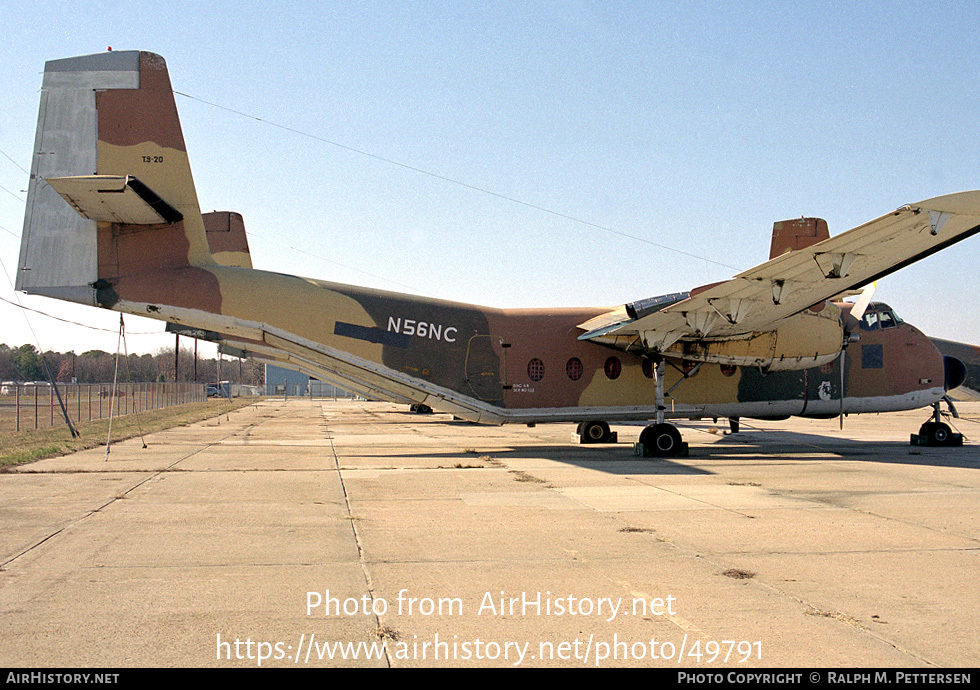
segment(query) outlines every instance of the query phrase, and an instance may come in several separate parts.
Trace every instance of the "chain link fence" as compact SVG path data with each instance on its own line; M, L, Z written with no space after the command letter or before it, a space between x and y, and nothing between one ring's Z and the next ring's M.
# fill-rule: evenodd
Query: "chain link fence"
M300 384L292 383L269 384L257 387L265 396L275 396L287 398L302 397L317 399L327 398L332 399L356 397L351 393L335 385L315 380L311 380L307 383Z
M46 382L28 383L0 383L0 432L46 428L66 423L58 399L59 394L73 422L77 424L109 417L111 405L112 417L207 400L207 391L202 383L132 383L118 384L114 396L112 384L73 384L59 383L54 386Z

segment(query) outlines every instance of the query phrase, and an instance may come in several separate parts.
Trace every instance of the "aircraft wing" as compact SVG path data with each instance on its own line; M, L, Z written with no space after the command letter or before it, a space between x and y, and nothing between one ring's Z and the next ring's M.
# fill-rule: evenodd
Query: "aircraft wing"
M708 287L689 296L673 295L637 303L615 310L579 325L586 332L579 339L608 343L625 335L648 352L662 352L678 341L735 339L776 328L781 321L846 291L867 284L980 231L980 190L937 197L906 206L851 230L801 250L792 251L739 274L727 281Z

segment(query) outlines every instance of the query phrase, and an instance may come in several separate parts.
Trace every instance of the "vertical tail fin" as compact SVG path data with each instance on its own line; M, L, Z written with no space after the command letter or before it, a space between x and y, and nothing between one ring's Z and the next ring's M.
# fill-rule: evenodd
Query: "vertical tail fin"
M252 268L249 246L242 216L235 212L216 211L202 215L207 234L209 249L214 261L220 265Z
M158 54L125 50L46 62L16 285L19 290L90 304L104 303L97 293L135 274L213 264L208 245L165 61Z
M800 218L774 222L769 259L773 259L789 251L793 251L805 248L829 238L829 230L825 220L817 218Z

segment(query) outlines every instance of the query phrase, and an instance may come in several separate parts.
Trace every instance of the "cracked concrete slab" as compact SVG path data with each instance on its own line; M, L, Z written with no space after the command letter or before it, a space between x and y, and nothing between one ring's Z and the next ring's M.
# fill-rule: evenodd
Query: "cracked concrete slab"
M166 666L479 666L864 667L970 667L979 664L980 602L975 593L980 564L980 446L945 449L908 447L923 413L851 416L841 433L835 420L742 421L741 433L728 435L711 423L683 424L690 457L666 460L636 458L631 447L643 426L615 425L620 444L578 447L570 441L573 424L481 428L442 415L416 416L402 406L360 401L269 399L216 420L153 434L144 450L137 441L114 444L108 462L100 448L38 462L0 476L0 664L17 667ZM980 403L961 403L962 426L974 423Z

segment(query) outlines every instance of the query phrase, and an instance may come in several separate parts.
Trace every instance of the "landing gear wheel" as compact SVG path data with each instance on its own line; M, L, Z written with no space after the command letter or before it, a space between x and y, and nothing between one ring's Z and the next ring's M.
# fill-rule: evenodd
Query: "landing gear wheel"
M639 442L645 449L650 456L665 457L677 456L681 454L684 445L679 430L671 424L662 423L648 426L640 433Z
M950 444L952 437L952 430L946 423L930 421L925 423L920 427L919 434L921 437L925 437L928 445L934 445L941 446Z
M581 422L577 428L577 433L580 438L582 443L592 444L593 443L608 443L611 435L609 425L601 421Z

